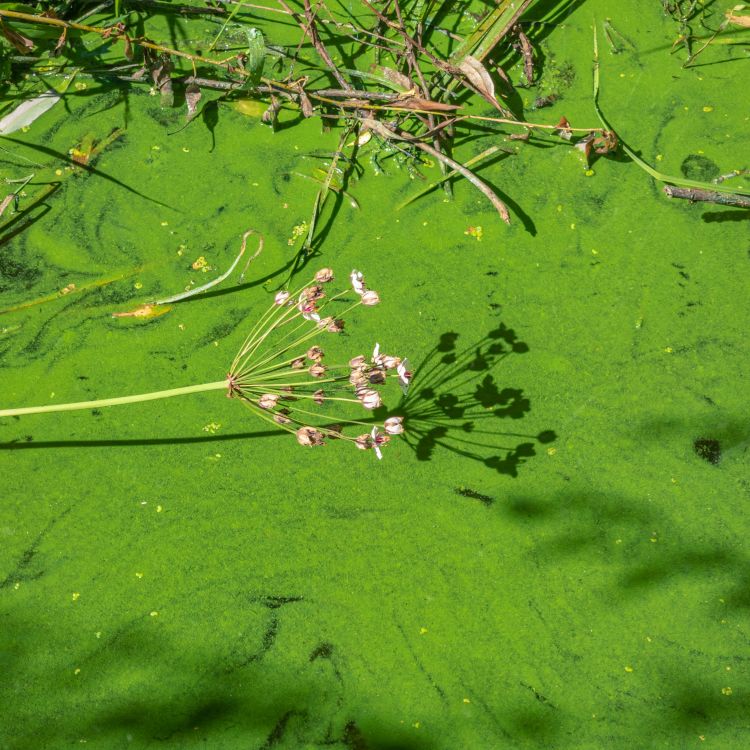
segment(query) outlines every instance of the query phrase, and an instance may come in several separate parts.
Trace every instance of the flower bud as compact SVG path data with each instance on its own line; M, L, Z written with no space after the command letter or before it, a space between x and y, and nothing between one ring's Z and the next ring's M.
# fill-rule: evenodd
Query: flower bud
M381 364L388 370L397 368L401 362L401 358L387 355L383 355L381 358Z
M382 402L380 395L377 391L367 388L358 390L357 397L366 409L371 410L381 406Z
M277 394L264 394L259 398L258 404L261 408L266 409L271 409L275 408L279 400L280 396Z
M403 417L391 417L386 419L384 423L384 429L387 434L392 435L396 435L404 433L403 421Z
M344 329L345 325L345 321L341 319L333 319L327 326L327 331L333 333L341 333Z
M302 369L305 365L305 361L303 357L301 357L294 359L291 363L291 367L295 369Z
M371 384L382 384L386 382L386 375L382 370L378 369L374 369L368 374L368 379Z
M276 305L284 305L289 298L290 294L288 291L279 291L275 296L274 301Z
M325 397L324 391L321 388L313 393L313 399L317 405L321 405L324 403Z
M373 306L378 304L380 300L378 293L372 290L369 290L364 292L361 296L361 301L363 305L369 306Z

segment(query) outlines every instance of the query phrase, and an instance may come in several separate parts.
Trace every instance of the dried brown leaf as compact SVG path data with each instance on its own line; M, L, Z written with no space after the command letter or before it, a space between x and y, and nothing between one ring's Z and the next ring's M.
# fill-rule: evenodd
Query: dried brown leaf
M554 131L556 133L561 137L566 140L570 140L572 136L572 132L571 127L567 119L563 116L561 118Z
M187 120L190 121L197 115L197 107L202 95L199 86L193 81L186 85L185 92L185 99L187 107Z
M59 37L55 47L50 55L55 56L59 55L67 40L67 28L63 28L62 32Z
M2 215L10 204L13 203L16 196L15 194L11 194L6 196L0 204L0 217Z
M412 96L407 99L401 100L397 102L397 106L404 109L428 111L441 112L451 112L460 109L460 105L453 105L424 99L416 96Z
M377 69L383 76L392 83L402 88L406 91L408 91L412 89L414 85L412 81L405 75L396 70L382 66Z
M300 105L302 113L305 118L309 118L314 115L314 111L312 103L310 99L304 90L305 89L300 88L298 94L299 92L299 97Z
M167 306L159 306L149 303L140 306L134 310L114 313L112 313L112 317L117 318L135 317L136 318L151 318L160 316L168 312L172 308Z
M750 28L750 15L741 15L733 12L737 10L745 10L748 6L745 4L741 4L730 10L726 11L725 15L728 23L744 28Z
M25 54L34 49L34 44L32 40L22 35L6 23L0 20L0 27L4 36L16 49L20 54Z
M476 58L468 54L459 65L459 69L466 77L473 86L486 98L493 100L495 99L495 92L494 83L489 73L481 62Z

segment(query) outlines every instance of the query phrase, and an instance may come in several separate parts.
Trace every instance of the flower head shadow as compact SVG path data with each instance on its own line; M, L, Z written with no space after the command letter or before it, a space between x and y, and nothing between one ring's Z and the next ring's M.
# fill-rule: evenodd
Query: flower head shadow
M536 434L505 430L501 420L511 419L517 422L526 417L531 410L531 403L522 388L499 387L492 370L508 357L525 354L529 347L517 337L515 331L501 324L482 338L464 347L458 347L459 333L446 332L413 372L413 383L396 408L404 417L405 432L404 439L420 461L430 461L436 448L441 448L482 463L502 474L516 477L520 465L535 455L537 445L554 441L557 435L551 430L544 430Z

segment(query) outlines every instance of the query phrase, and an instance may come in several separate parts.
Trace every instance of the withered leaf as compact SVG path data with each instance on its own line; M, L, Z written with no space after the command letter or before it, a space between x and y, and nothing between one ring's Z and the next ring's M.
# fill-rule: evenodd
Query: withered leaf
M524 75L529 86L534 82L534 52L530 40L519 25L517 30L521 51L524 63Z
M16 31L9 25L1 20L0 21L0 27L4 36L16 49L19 53L24 54L34 49L34 45L33 41Z
M570 140L572 136L572 132L571 127L567 119L563 115L559 122L554 130L555 133L559 134L562 138L566 140Z
M308 118L312 117L314 113L313 106L310 99L304 90L305 89L299 88L299 98L301 110L304 117Z
M163 315L169 311L172 308L168 306L160 306L151 303L140 306L134 310L114 313L112 313L112 317L117 318L135 317L136 318L151 318Z
M197 107L202 95L199 87L193 80L185 86L185 99L187 107L187 114L186 118L188 122L196 116L197 112Z
M413 96L397 102L398 107L413 110L419 110L441 112L446 112L453 111L460 109L460 105L453 105L424 99L416 96Z
M0 204L0 217L5 212L6 208L14 202L16 198L16 194L11 194L6 196Z
M275 130L277 118L277 115L281 105L280 101L277 96L271 95L271 102L269 106L263 114L261 118L262 122L271 126Z
M486 98L493 100L495 99L495 92L494 83L490 75L482 63L476 58L468 54L459 65L459 69L476 89Z
M379 66L377 69L387 80L406 91L411 90L414 85L410 79L405 75L394 69L383 66Z
M743 15L733 12L736 10L742 10L747 6L741 5L737 5L734 9L726 11L725 15L728 23L744 28L750 28L750 15Z
M55 56L59 55L67 40L67 28L63 28L62 32L59 37L55 47L50 55Z

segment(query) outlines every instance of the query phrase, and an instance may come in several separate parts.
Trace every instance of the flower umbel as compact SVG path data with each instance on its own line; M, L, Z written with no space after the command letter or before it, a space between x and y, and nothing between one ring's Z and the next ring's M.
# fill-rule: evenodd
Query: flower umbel
M338 365L329 363L317 338L344 331L344 318L325 314L325 308L333 301L346 302L347 290L336 293L325 292L322 285L333 281L333 271L322 269L305 285L294 291L283 290L274 295L272 304L258 319L234 359L225 380L195 384L147 393L86 401L38 406L0 409L0 418L43 413L80 410L135 403L223 389L229 398L238 399L257 416L295 435L298 442L305 447L321 446L332 440L346 441L363 450L373 449L378 458L382 458L381 448L389 442L391 436L403 432L402 418L392 416L385 421L383 435L371 419L333 418L325 413L326 409L339 407L372 411L382 406L383 400L378 387L395 378L405 387L411 376L399 358L381 355L377 344L370 363L361 354ZM355 270L350 277L357 298L339 314L345 315L357 307L374 305L380 299L376 293L367 289L362 274ZM353 436L346 432L351 425L356 431ZM371 432L357 435L364 428ZM395 366L397 373L389 373Z
M325 309L332 301L341 301L348 293L323 290L334 278L333 270L325 268L317 272L311 281L298 289L276 293L272 306L261 318L235 357L227 381L230 397L237 398L258 416L271 421L294 433L298 442L305 447L323 446L332 438L347 441L362 450L372 449L378 458L382 458L382 447L404 430L402 417L389 417L380 429L370 420L332 418L324 412L332 408L364 408L368 413L381 407L384 401L379 388L392 379L402 383L409 378L400 358L380 353L380 347L376 343L371 361L359 354L341 365L329 363L320 341L329 334L343 331L344 319L326 314ZM357 299L343 309L342 316L359 306L373 306L379 302L379 294L367 288L361 271L352 271L350 280ZM368 428L369 433L348 435L347 429L349 425Z

